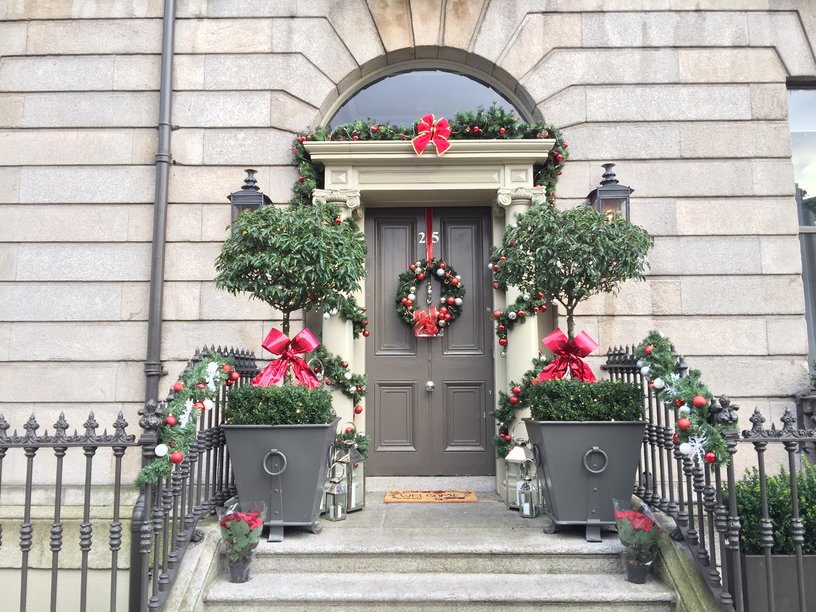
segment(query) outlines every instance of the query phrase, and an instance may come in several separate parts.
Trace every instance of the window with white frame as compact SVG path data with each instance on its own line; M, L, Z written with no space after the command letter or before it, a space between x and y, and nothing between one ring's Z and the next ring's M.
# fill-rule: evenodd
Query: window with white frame
M789 121L791 133L792 157L796 187L796 197L798 205L803 276L811 364L816 356L816 86L809 88L797 88L789 90Z

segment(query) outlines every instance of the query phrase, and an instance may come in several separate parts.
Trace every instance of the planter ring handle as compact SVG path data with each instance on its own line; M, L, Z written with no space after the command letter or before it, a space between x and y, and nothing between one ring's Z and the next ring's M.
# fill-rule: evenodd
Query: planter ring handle
M592 474L599 474L605 471L609 462L608 456L605 451L594 445L591 449L587 450L583 457L583 463L585 468ZM598 454L602 456L604 461L602 467L598 468L590 467L588 461L591 455Z
M281 475L285 471L287 467L288 462L286 457L284 453L277 449L271 449L264 457L262 462L262 466L264 470L268 475L273 477ZM268 459L274 455L278 455L282 458L283 462L282 466L280 470L275 472L268 470L267 463Z

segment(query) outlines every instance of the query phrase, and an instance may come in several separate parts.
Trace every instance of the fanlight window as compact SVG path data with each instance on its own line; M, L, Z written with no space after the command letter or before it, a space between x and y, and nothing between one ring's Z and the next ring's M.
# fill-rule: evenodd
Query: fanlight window
M475 110L479 106L488 107L494 102L508 110L514 110L519 117L527 119L505 96L495 89L469 76L442 70L413 70L381 78L361 89L345 102L329 122L329 126L335 126L356 120L369 118L398 125L411 125L421 116L430 113L451 119L457 111Z

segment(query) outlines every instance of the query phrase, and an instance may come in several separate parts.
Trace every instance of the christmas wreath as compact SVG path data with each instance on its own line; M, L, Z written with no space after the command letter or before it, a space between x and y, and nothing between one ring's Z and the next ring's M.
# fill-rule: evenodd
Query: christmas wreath
M410 264L407 270L399 275L395 301L398 314L403 321L414 327L415 334L419 336L437 336L440 328L452 324L461 313L465 291L460 277L452 267L442 260L432 258L417 261ZM430 307L428 311L417 309L415 305L419 301L417 291L419 283L427 280L426 302L430 306L433 302L432 278L438 279L441 283L440 307Z
M727 464L729 459L725 437L727 429L733 429L735 424L720 418L720 410L715 409L712 393L700 379L700 372L693 370L684 378L675 371L675 358L670 340L662 333L652 330L636 349L640 357L637 363L643 376L650 382L659 400L673 408L676 414L676 432L673 439L681 454L689 457L697 464L710 463L719 466Z

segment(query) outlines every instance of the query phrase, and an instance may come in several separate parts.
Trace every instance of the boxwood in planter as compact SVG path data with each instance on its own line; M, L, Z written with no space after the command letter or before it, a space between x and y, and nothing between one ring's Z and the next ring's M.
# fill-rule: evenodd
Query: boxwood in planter
M790 473L783 469L777 474L766 478L769 517L772 522L774 543L772 550L773 595L776 610L813 609L816 604L816 583L811 579L816 573L816 467L804 462L797 474L797 485L800 516L804 529L804 542L803 546L806 602L800 607L797 580L795 549L791 531L792 495L790 484ZM769 609L765 564L764 549L761 545L760 522L762 516L759 472L752 467L736 485L737 508L741 526L740 543L743 591L746 612Z
M533 418L525 420L529 436L537 451L544 495L550 515L557 525L586 525L586 540L601 541L600 528L614 524L613 498L626 499L631 493L645 427L642 417L643 403L641 388L637 385L615 381L586 382L576 379L556 379L531 385L526 391Z
M224 429L239 498L244 502L265 501L269 509L265 523L270 526L269 541L282 541L284 526L309 526L315 533L319 532L319 505L333 447L338 419L334 416L328 391L288 385L266 387L242 386L229 392Z

